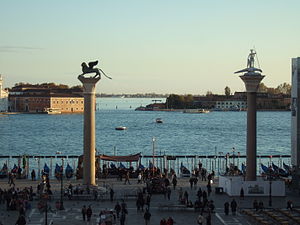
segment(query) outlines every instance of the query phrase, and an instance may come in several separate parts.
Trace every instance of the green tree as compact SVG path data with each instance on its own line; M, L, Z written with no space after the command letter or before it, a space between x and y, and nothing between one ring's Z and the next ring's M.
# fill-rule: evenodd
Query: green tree
M227 97L231 95L231 91L229 87L227 85L225 88L225 94Z
M268 92L268 88L264 83L260 83L258 88L258 92Z
M212 96L214 94L212 92L208 90L206 93L206 96Z
M285 82L286 83L281 84L276 88L279 94L280 93L290 95L291 93L291 85Z

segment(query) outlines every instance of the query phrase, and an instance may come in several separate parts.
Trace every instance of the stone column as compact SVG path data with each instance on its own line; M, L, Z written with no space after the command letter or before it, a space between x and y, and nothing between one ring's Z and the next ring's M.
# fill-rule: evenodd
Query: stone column
M247 143L246 174L246 181L255 181L256 179L256 169L257 163L256 159L257 153L256 147L257 145L256 136L257 138L256 129L256 124L257 126L256 117L256 95L260 81L265 77L261 75L262 74L251 72L249 72L239 77L244 81L245 85L247 94Z
M81 75L77 78L82 82L84 90L84 143L83 166L83 184L90 186L91 184L92 186L96 185L95 178L95 89L96 83L100 80L100 76L96 78L92 77L85 78L85 77Z

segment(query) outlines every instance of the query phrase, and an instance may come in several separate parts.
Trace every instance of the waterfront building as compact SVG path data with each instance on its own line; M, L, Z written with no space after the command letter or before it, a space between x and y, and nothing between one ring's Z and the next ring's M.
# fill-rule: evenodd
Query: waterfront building
M233 100L216 101L216 104L215 108L216 110L229 111L233 111L246 110L247 108L247 102L242 100L238 100L232 99Z
M7 112L8 108L8 91L3 89L3 79L1 75L0 76L0 112Z
M296 168L294 169L299 169L300 163L300 116L299 112L300 108L299 109L300 104L299 100L300 90L300 57L296 58L292 58L292 89L291 96L292 100L291 109L291 153L292 165ZM299 177L298 181L299 179L300 181L300 175Z
M42 87L21 85L13 87L9 94L9 104L8 109L12 112L19 112L42 113L82 113L84 110L84 99L81 91L64 88L60 88Z

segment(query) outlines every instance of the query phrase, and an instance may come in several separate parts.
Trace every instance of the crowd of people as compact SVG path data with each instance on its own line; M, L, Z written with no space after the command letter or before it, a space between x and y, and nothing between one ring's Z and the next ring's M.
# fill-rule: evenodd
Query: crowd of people
M199 214L195 219L198 224L204 224L208 225L212 223L212 216L215 212L215 206L214 201L211 196L215 173L212 170L209 174L207 169L203 168L200 162L198 167L193 170L190 178L184 180L189 183L189 188L183 188L181 184L178 188L178 179L174 170L169 171L165 170L162 171L158 168L139 170L136 179L132 180L131 171L123 171L118 174L117 179L121 185L129 185L133 183L140 185L136 195L136 199L135 203L137 212L143 219L146 225L150 223L152 215L151 212L151 200L154 194L161 194L162 200L167 203L171 201L192 209ZM38 196L38 202L37 207L42 213L46 206L43 198L46 196L47 200L51 200L52 192L49 176L43 173L41 181L37 184L35 194L32 186L20 189L16 187L14 174L9 174L8 179L9 189L0 189L0 204L6 204L6 210L16 210L20 213L15 224L20 225L26 225L26 212L32 208L32 201L34 196ZM90 221L93 215L99 215L99 225L106 224L101 222L108 218L118 221L121 225L125 225L128 215L127 205L124 200L116 201L114 193L118 191L110 187L108 193L110 201L115 203L113 211L108 211L102 210L99 212L93 212L92 205L83 205L81 211L83 221ZM68 183L63 194L71 201L75 195L89 195L93 196L93 200L97 201L99 194L97 189L91 189L87 186L75 185ZM229 215L231 210L232 215L236 215L238 205L235 199L224 202L224 214ZM253 200L253 209L259 212L265 209L262 201ZM176 221L170 216L160 220L160 225L173 225ZM287 208L292 210L293 206L292 201L287 201ZM241 188L240 199L244 199L244 190ZM32 181L36 181L35 172L32 172ZM56 209L59 209L59 200Z

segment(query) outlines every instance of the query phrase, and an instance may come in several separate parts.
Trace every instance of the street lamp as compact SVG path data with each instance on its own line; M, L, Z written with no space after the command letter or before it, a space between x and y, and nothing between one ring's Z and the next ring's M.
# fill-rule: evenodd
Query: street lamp
M240 152L238 152L237 155L237 166L239 169L239 164Z
M233 161L232 159L233 163L233 166L235 166L235 148L233 146L232 151L233 152L232 155Z
M153 150L152 154L153 152L153 157L152 162L153 166L152 171L153 171L153 175L154 177L155 168L154 170L155 163L155 159L154 161L155 155L155 137L153 137L152 140L152 145L153 149L151 150Z
M217 152L219 153L218 162L218 174L220 175L221 159L222 154L223 156L223 152Z
M272 204L272 181L271 170L269 167L268 171L269 177L269 205L271 208Z
M61 158L62 162L62 165L60 173L61 187L61 191L60 202L60 206L59 210L64 210L63 199L63 174L64 164L64 160L65 159Z

